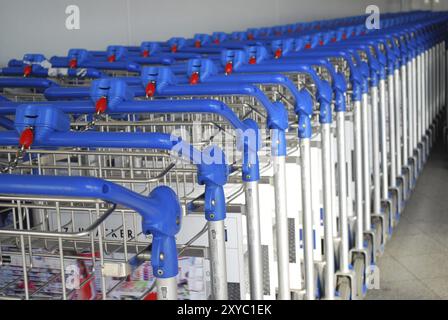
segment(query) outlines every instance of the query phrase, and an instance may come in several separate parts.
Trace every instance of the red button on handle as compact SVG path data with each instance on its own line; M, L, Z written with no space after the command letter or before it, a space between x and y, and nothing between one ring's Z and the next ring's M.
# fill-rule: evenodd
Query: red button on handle
M256 64L256 57L255 56L251 56L249 59L249 64Z
M233 65L232 61L228 61L225 66L225 74L228 75L232 73L233 69Z
M23 70L23 76L26 77L30 75L32 71L32 66L30 65L26 65Z
M276 59L280 58L282 55L282 49L280 48L278 48L275 52L274 56L275 58Z
M25 149L29 149L31 146L33 142L34 138L34 134L32 129L30 128L25 128L27 129L23 130L20 136L19 141L19 145Z
M199 83L199 73L197 72L195 72L191 74L189 81L190 84L195 85Z
M107 107L107 97L104 96L100 98L96 101L95 108L95 110L97 114L104 113L106 111Z
M115 62L116 61L116 57L113 53L112 55L108 56L107 61L110 62Z
M145 57L149 57L150 53L149 54L149 50L145 50L142 52L142 56Z
M200 48L201 46L201 41L200 40L196 40L195 42L195 46L196 48Z
M145 88L145 93L147 98L152 97L153 97L156 91L156 85L154 81L152 81L148 83Z
M177 49L177 45L175 44L171 46L171 51L172 53L176 53L178 48Z
M69 62L69 68L73 69L77 68L77 60L75 59L71 59Z

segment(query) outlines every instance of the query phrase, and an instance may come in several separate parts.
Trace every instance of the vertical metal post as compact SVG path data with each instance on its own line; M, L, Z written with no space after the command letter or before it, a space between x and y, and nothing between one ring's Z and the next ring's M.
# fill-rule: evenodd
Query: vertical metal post
M420 112L421 106L424 100L423 94L424 94L423 86L426 85L424 70L423 65L425 54L423 53L422 55L417 57L417 75L418 75L416 80L417 84L416 85L417 103L415 107L414 114L414 120L416 124L416 136L415 141L417 144L416 148L418 151L418 145L420 142L421 135L421 131L420 124L421 116ZM418 163L418 167L421 168L421 159L419 156Z
M315 300L314 270L314 256L313 249L314 245L313 232L312 195L311 197L311 161L310 138L304 138L300 140L301 168L302 190L303 220L303 229L304 257L306 298L309 300Z
M395 133L396 143L395 141L396 149L396 172L398 176L401 176L402 170L402 155L401 148L402 144L401 133L401 120L402 116L401 109L402 107L401 102L401 95L402 93L401 90L400 71L397 67L394 72L395 86L395 126Z
M395 127L394 129L395 121L395 99L394 82L393 75L389 73L388 78L388 94L389 106L387 109L387 113L389 117L388 119L389 125L389 141L390 163L391 161L390 170L390 187L396 187L396 159L395 136Z
M413 89L413 78L412 80L413 74L412 61L408 61L406 66L407 72L407 80L408 106L406 114L408 121L407 120L408 134L406 135L408 138L408 149L407 153L408 157L406 159L408 162L413 156L413 147L414 143L413 140L414 134L413 129L414 131L413 122L413 106L414 102L413 95L414 94ZM414 164L414 172L411 172L410 184L411 186L415 177L415 162Z
M332 182L332 173L331 166L332 168L331 155L331 123L321 123L322 149L323 182L324 228L324 233L325 249L324 247L326 265L325 272L325 298L331 300L335 298L335 271L334 254L333 231L333 219L332 196L332 190L331 186Z
M364 206L364 210L363 227L364 231L370 231L371 227L371 177L370 170L369 147L369 127L368 114L369 110L368 95L369 94L365 93L362 96L361 118L362 126L361 124L362 143L362 147L363 177L362 181L363 181Z
M362 175L363 171L362 160L362 130L361 101L354 101L354 128L355 150L355 176L356 198L355 202L356 212L356 225L355 248L361 251L364 247L363 242L364 227L363 218L364 220L363 201L363 190Z
M413 59L412 60L412 78L411 76L412 82L412 95L413 99L412 108L412 119L413 137L412 154L417 151L418 138L417 117L417 105L418 101L417 96L417 60L419 60L420 55L418 55ZM415 166L415 177L419 176L418 175L419 167L419 159L417 155Z
M210 255L211 272L212 294L214 300L228 300L227 275L226 260L225 231L224 220L220 220L218 221L208 221L208 235Z
M172 277L168 278L156 278L157 295L157 299L160 300L177 300L177 282L176 277Z
M261 241L260 220L259 195L258 181L246 181L245 184L246 207L248 243L249 255L249 266L250 288L250 295L252 300L263 300L263 278L262 255Z
M407 82L408 80L406 72L406 65L402 63L401 70L401 95L402 99L401 112L400 118L401 117L403 122L403 126L401 132L402 139L403 143L403 157L402 162L403 166L408 166L408 137L409 139L408 130L408 123L409 105L407 87ZM409 175L409 179L411 178Z
M289 250L288 229L288 225L286 191L286 161L285 156L277 156L272 156L274 167L275 210L276 214L275 218L276 222L277 261L278 265L278 300L290 300L289 273Z
M387 144L386 135L387 137L386 128L386 112L387 104L386 97L385 80L381 78L379 83L380 93L380 137L381 137L380 144L381 159L382 179L382 198L387 201L388 197L388 170L387 149Z
M373 183L374 187L373 202L373 214L381 214L381 193L380 170L380 155L379 146L380 142L379 127L379 109L378 90L378 86L371 87L372 103L372 144L373 150L372 154L373 170Z
M347 203L347 181L345 149L345 112L336 112L337 130L337 152L338 168L339 190L339 230L341 239L340 250L340 271L343 273L349 273L349 245L348 241L349 237L348 226Z

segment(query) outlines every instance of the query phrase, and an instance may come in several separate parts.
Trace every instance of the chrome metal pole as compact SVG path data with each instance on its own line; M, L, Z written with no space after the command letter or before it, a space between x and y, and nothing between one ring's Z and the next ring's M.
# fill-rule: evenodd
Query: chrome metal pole
M402 93L401 88L400 69L397 68L394 72L395 86L395 99L396 97L395 104L395 133L396 143L395 141L396 149L396 172L398 176L402 176L402 165L403 167L401 149L402 143L401 128L401 124L402 112L401 114L402 104L401 95Z
M346 170L345 139L345 112L336 112L337 130L337 154L338 168L339 190L339 233L341 238L340 249L340 262L339 268L342 273L348 273L350 269L349 266L349 238L347 206L347 174Z
M387 137L386 126L386 112L387 104L386 97L385 80L381 79L379 83L380 93L380 108L379 112L380 120L380 138L381 136L380 143L381 160L382 180L382 199L386 200L389 198L388 193L388 171L387 148L387 142L386 135Z
M312 207L311 184L311 161L310 138L305 138L300 140L301 168L302 190L303 220L303 232L304 254L305 276L305 286L306 290L305 297L309 300L315 300L314 268L313 237L313 218Z
M325 265L326 265L324 278L325 288L325 298L331 300L335 299L335 264L333 228L332 187L331 188L332 180L331 146L331 123L321 123L322 149L323 184L323 195L324 225L324 243Z
M274 168L274 182L275 204L276 235L278 272L278 300L290 300L291 296L290 290L289 273L289 249L288 226L287 208L286 189L286 161L285 156L272 156Z
M211 274L212 292L213 299L218 300L228 300L227 272L226 257L225 234L224 220L220 220L218 221L208 221L208 235L210 255Z
M262 253L261 242L260 219L259 194L258 181L245 181L245 188L246 206L248 243L249 255L249 266L250 288L250 295L252 300L263 300L263 276Z
M407 166L408 164L408 141L409 137L408 132L408 122L409 106L407 86L408 79L406 71L406 65L403 64L401 67L401 95L402 99L401 112L400 118L402 119L403 125L401 132L402 139L403 145L403 154L402 165Z
M373 150L372 154L373 170L373 183L374 187L373 200L373 214L381 214L381 192L380 169L380 150L379 146L380 142L379 127L379 109L378 90L378 86L371 87L372 103L372 146Z
M413 139L414 135L413 118L413 106L414 102L413 95L414 94L413 89L413 74L412 61L408 61L406 66L407 72L407 80L408 106L406 116L408 120L407 122L408 132L406 136L408 137L408 153L407 151L408 156L406 160L409 161L413 156L413 147L414 143ZM410 182L411 186L415 177L416 177L415 172L415 162L414 165L414 172L411 172Z
M364 93L362 96L361 119L362 149L363 176L362 180L363 184L364 206L364 210L363 227L364 231L370 231L371 227L371 178L370 169L369 146L369 121L368 117L369 109L368 94Z
M413 139L412 154L417 151L418 138L417 115L418 102L417 95L417 62L420 58L419 54L416 58L412 59L412 88L413 88L412 92L413 94L412 115L413 123L412 121L413 133ZM415 168L415 177L419 176L418 175L419 167L419 159L417 155L416 159Z
M420 158L420 154L418 150L418 145L420 142L420 136L421 138L420 129L420 123L419 118L421 117L420 112L423 99L422 94L423 96L422 83L423 76L422 69L422 62L421 64L423 54L421 54L417 56L416 74L417 76L417 84L416 88L418 97L417 103L414 115L415 115L415 119L414 117L415 123L416 132L415 141L416 145L415 148L417 151L418 159L418 163L417 165L419 172L421 167Z
M355 184L356 194L355 199L356 217L356 221L355 248L359 250L364 249L363 241L364 227L363 218L364 220L363 199L363 178L362 135L362 118L361 101L354 101L354 128L355 150Z
M177 300L178 295L177 290L177 282L176 277L172 277L168 278L156 278L157 295L157 299L160 300Z
M390 163L391 161L390 170L390 182L389 180L390 187L396 187L396 159L395 136L395 127L394 129L395 121L395 101L394 80L393 75L389 74L387 78L388 78L388 94L389 106L387 109L389 128L389 141Z
M418 85L417 91L420 92L420 97L419 102L417 105L417 122L418 134L417 139L418 143L422 146L420 153L420 160L419 164L421 169L423 167L424 155L425 151L424 149L425 145L423 139L423 134L422 123L424 116L422 113L424 107L426 103L426 87L428 84L428 78L426 72L426 64L427 52L423 53L423 54L419 64L417 67L420 72L421 76L418 80L419 87Z

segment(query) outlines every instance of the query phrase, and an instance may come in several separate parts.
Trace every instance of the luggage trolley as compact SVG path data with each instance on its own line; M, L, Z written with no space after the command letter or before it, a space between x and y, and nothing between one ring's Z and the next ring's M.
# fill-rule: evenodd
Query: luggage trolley
M30 174L78 175L99 176L122 184L141 194L145 193L155 184L161 181L174 187L182 194L182 204L185 209L188 198L194 194L194 182L189 182L187 176L197 177L199 183L205 185L205 197L204 208L207 217L210 236L212 272L216 279L212 278L217 298L227 298L218 294L224 290L225 295L227 286L225 265L224 230L225 207L223 189L227 176L227 167L224 161L214 164L205 164L201 161L202 153L179 140L174 140L169 134L149 133L97 132L86 131L82 132L68 132L69 119L61 114L60 109L50 106L23 105L17 109L15 130L3 132L4 145L13 144L13 139L26 142L20 152L28 151L29 159L24 160L23 153L16 155L11 154L11 149L3 149L3 156L8 155L9 165L2 171L10 171L19 169L21 173ZM161 166L167 163L167 154L143 151L135 153L128 149L137 148L171 150L175 149L182 145L177 151L179 155L194 160L197 165L197 172L184 166L178 169L172 164L167 167ZM128 240L126 234L123 239L124 245L138 250L142 232L135 229L135 217L121 225L126 232L126 224L132 226L134 235ZM47 151L27 150L31 145L46 145L55 147L86 148L101 148L101 152L93 149L84 151L77 149ZM220 156L220 149L214 148L212 152L215 156ZM122 265L123 273L130 266ZM223 278L222 283L215 280ZM109 226L110 230L117 228ZM154 176L157 171L162 172ZM141 168L148 165L152 167ZM225 284L224 288L219 285ZM22 132L20 136L17 131ZM58 120L59 124L54 123Z
M328 84L325 86L325 81L321 80L313 68L313 66L320 66L320 71L323 72L326 70L331 73L331 78L330 82L333 84L336 96L338 100L336 110L340 117L344 119L345 107L345 101L340 98L344 96L345 86L344 88L345 81L332 70L332 66L316 59L313 63L310 59L302 64L298 63L281 63L270 65L267 62L265 66L261 60L262 54L253 54L257 51L255 49L250 55L257 56L257 60L261 63L251 66L250 65L238 67L239 64L234 61L234 69L242 73L253 72L280 72L287 75L290 78L294 80L295 86L302 87L303 85L308 83L308 89L315 93L312 94L321 105L321 109L319 111L321 115L322 126L325 127L326 119L332 119L328 116L332 111L327 110L329 101L332 101L332 95L331 88L327 88ZM339 129L337 140L341 141L345 140L343 131ZM338 155L344 156L345 150L346 149L342 148L343 152L338 152ZM349 238L347 232L345 236L341 236L341 240ZM331 195L331 191L327 189L326 192L327 196ZM344 274L339 272L339 278L344 278ZM338 167L338 170L345 170L345 166ZM349 276L352 280L351 283L354 283L354 276ZM345 178L346 174L338 174L339 176ZM318 179L314 179L313 185L316 185ZM327 180L327 184L326 188L331 187ZM314 201L314 206L320 202L318 201ZM348 255L348 244L346 248L347 253L346 258ZM347 264L347 273L349 273L348 262ZM319 205L315 210L320 211ZM330 93L324 93L329 89L330 89ZM344 147L342 143L339 147ZM346 184L343 180L341 184ZM320 220L320 217L314 217L316 218ZM318 172L322 170L318 168ZM342 217L342 221L346 218ZM227 57L227 62L230 57ZM343 223L344 225L348 225L348 221L347 224ZM309 85L311 81L311 87ZM311 78L306 78L311 76Z
M375 141L379 139L377 114L378 98L378 73L379 69L376 58L365 51L353 50L347 43L347 48L338 49L329 47L302 53L297 53L297 59L314 55L328 58L339 70L343 70L353 87L353 106L355 130L349 121L348 133L353 132L354 142L356 175L353 192L356 196L355 203L356 213L357 221L357 234L361 234L360 229L370 239L369 244L374 246L368 251L372 254L381 250L385 237L383 233L386 229L384 224L385 220L380 210L379 184L379 159L374 156L371 167L365 158L370 154L378 155L378 150L368 150L369 140ZM370 207L370 200L364 202L363 198L370 199L370 170L373 170L374 200L374 214L371 218ZM358 237L356 242L359 250L363 247L363 239ZM372 108L369 107L369 80L370 86ZM375 233L370 233L370 223L377 229ZM368 132L367 128L371 128L372 133ZM375 149L379 144L373 143ZM368 223L363 223L362 220L368 220ZM362 152L367 156L362 158ZM360 167L356 163L363 163ZM372 115L367 111L372 110ZM374 254L372 260L376 259ZM372 120L373 124L369 125Z
M242 122L223 104L215 101L203 100L196 101L190 100L171 101L167 100L145 101L123 101L123 87L126 83L116 80L105 79L94 83L93 101L98 101L102 97L107 96L109 102L107 112L127 114L123 119L112 116L108 119L97 121L94 126L106 130L115 130L119 127L125 130L153 130L171 132L175 126L182 126L188 128L189 135L194 135L190 131L200 124L190 116L194 113L205 113L203 126L205 126L204 133L209 135L214 139L210 128L216 127L218 122L221 129L230 126L244 132L251 128L251 121ZM71 113L80 114L92 114L96 113L95 103L89 101L71 102L66 101L62 102L54 102L53 106ZM244 275L232 264L229 268L234 269L232 273L237 275L233 277L234 282L244 283ZM251 166L250 162L244 161L243 166L244 177L255 171L257 162ZM157 114L165 114L167 113L176 114L183 113L178 120L165 116L165 121L161 121ZM86 127L90 121L89 117L85 119L82 117L75 121L76 127ZM222 120L210 118L211 113L221 115L230 124L223 124ZM2 108L3 115L13 112L15 108L9 102L9 107ZM235 238L241 237L232 233L227 237L234 240L230 243L235 245ZM246 153L250 151L245 141L238 144L244 147ZM240 285L239 297L244 297L244 286ZM241 260L236 252L229 249L231 254ZM233 149L236 143L232 143L227 148ZM197 219L191 220L192 225L197 224ZM128 113L136 113L135 119ZM203 141L209 141L206 135ZM184 225L189 220L184 218ZM234 249L242 250L242 246ZM231 160L234 164L236 158ZM103 88L109 87L108 91ZM40 107L45 105L34 105ZM235 154L234 151L228 154Z
M192 60L189 64L189 75L196 71L203 75L202 82L250 82L259 85L266 92L289 107L291 116L301 112L309 111L312 106L311 98L309 97L309 93L304 90L300 91L295 83L286 76L281 74L275 74L268 67L263 70L259 69L252 72L248 69L244 71L237 68L237 72L233 73L233 63L237 66L241 63L236 56L240 56L244 55L244 51L233 50L223 51L221 61L224 66L225 74L216 74L210 70L203 70L202 66L213 65L210 60ZM324 293L326 298L330 299L334 298L334 294L335 288L333 279L334 275L334 266L332 266L334 259L334 251L332 245L327 243L326 248L325 267L321 266L320 270L325 269L326 274L323 281L326 287ZM324 123L329 120L323 120L331 110L327 110L331 99L331 89L325 85L325 81L320 81L316 75L311 71L307 72L313 74L318 88L318 99L321 104L321 119ZM328 213L324 216L329 219L325 222L325 232L329 231L330 235L327 239L332 239L331 232L333 229L332 215L328 207ZM288 200L288 207L292 212L299 205L292 200ZM324 177L329 188L332 183L330 170L328 170L328 176ZM319 176L314 176L315 185L319 185ZM331 166L331 154L329 154L327 163ZM295 127L294 120L290 120L290 127ZM328 199L327 205L331 207L331 200ZM322 234L316 232L316 239ZM324 193L330 198L331 192ZM291 183L287 189L295 187ZM326 147L327 152L331 152L330 148ZM256 73L257 72L266 72L266 74ZM287 176L291 175L289 170ZM308 227L304 225L304 230ZM287 155L291 157L292 153Z
M46 78L60 85L67 86L78 86L89 85L92 79L100 78L105 75L98 70L90 68L80 68L76 65L59 66L55 67L44 55L31 53L24 55L23 59L19 60L15 59L10 60L7 67L1 69L0 75L8 77L39 78Z
M302 90L310 90L313 96L320 105L319 113L320 123L322 134L330 134L332 118L332 111L330 107L330 102L332 101L333 91L337 102L336 112L345 112L345 103L339 99L345 90L345 80L338 76L330 66L324 62L315 60L301 61L302 66L297 68L297 65L283 66L278 65L272 67L259 65L253 68L252 72L258 72L264 69L264 72L281 72L286 74L286 79L292 83L288 88L291 92L298 91L298 87ZM333 238L332 232L334 228L332 209L336 202L333 198L334 183L332 176L332 167L335 161L335 149L331 150L329 143L330 139L328 135L326 139L322 138L322 151L323 155L322 162L323 185L319 187L321 184L315 172L313 178L313 188L321 189L322 187L325 201L322 207L324 220L324 234L319 233L325 240L325 276L323 276L325 287L324 293L326 298L330 299L334 298L334 268L332 264L334 260ZM311 68L306 67L316 65L318 72L322 74L327 73L326 80L320 79L316 72ZM229 62L230 58L238 54L235 52L227 52L223 60ZM243 74L247 75L251 69L249 65L247 69L235 69ZM295 78L294 73L298 73L297 78L304 80L302 83L289 80ZM312 79L306 79L307 74ZM333 86L330 88L326 81ZM285 95L281 94L283 100ZM237 60L234 64L238 65Z
M70 49L68 53L67 57L53 57L50 59L50 63L55 66L66 67L74 67L93 68L102 72L111 77L127 77L138 76L142 67L146 65L151 65L155 66L164 65L171 65L174 61L173 59L162 55L158 56L137 56L129 55L127 47L122 46L112 45L107 47L106 51L101 53L101 55L94 55L92 52L85 49Z
M284 156L284 132L288 125L286 112L282 104L270 101L262 91L253 85L239 83L235 84L203 83L197 84L198 79L194 80L197 85L176 85L174 76L168 68L159 68L154 67L142 69L142 86L133 89L136 96L144 97L168 97L172 99L182 99L199 97L204 98L210 97L221 100L232 108L241 119L252 117L262 128L272 130L274 135L278 136L277 142L264 150L274 150L272 157L272 162L277 155ZM259 220L257 213L260 209L258 202L258 185L259 175L256 168L251 168L255 171L245 176L246 201L248 224L249 250L251 265L250 271L251 297L261 299L263 295L262 264L262 254L261 250L272 250L269 246L263 249L260 243ZM268 281L263 289L267 294L273 296L276 291ZM271 265L267 270L272 269L273 259L273 252L265 254ZM261 169L265 171L272 166L268 160ZM263 236L273 237L269 233L263 233ZM265 199L269 199L272 194L267 194ZM272 224L269 222L269 230L272 230ZM266 143L270 143L273 141L267 138ZM269 277L268 271L265 277Z
M275 169L273 178L276 186L274 189L276 195L275 206L276 213L277 243L277 251L279 267L279 278L281 278L281 284L279 290L279 299L289 298L290 294L289 290L288 269L289 260L288 245L288 221L286 216L281 216L286 214L286 210L279 209L287 204L285 199L278 199L286 196L285 192L279 190L284 179L284 173L278 173ZM187 83L194 73L199 75L202 83L219 83L221 82L242 84L251 82L271 84L278 82L283 85L285 80L274 77L271 75L248 75L241 77L221 77L215 73L215 65L209 60L192 59L188 64L189 76L178 80L180 82ZM155 88L155 84L145 82L145 92L141 89L137 90L137 95L153 95ZM70 94L64 88L60 88L53 91L54 98L57 98L59 94L65 96ZM265 234L271 233L272 225L266 223L266 230ZM295 288L300 288L300 272L295 273L299 283ZM300 191L295 187L289 194L295 195ZM283 154L279 154L274 159L281 159ZM291 84L289 87L297 92L295 86ZM264 87L264 91L272 95L268 89ZM273 240L270 240L270 246L273 247ZM271 135L276 135L275 129ZM293 213L292 218L297 218ZM279 136L280 142L283 138ZM280 167L285 166L281 163ZM144 70L143 73L150 70ZM290 211L295 210L297 206ZM268 184L267 188L271 188ZM293 260L297 260L294 256ZM296 248L296 244L293 244Z
M115 211L121 211L122 216L139 214L142 218L142 230L153 235L151 251L153 257L163 253L166 259L162 262L153 258L152 263L159 299L175 299L177 295L176 275L178 270L175 236L179 228L181 210L175 193L167 187L158 187L147 196L143 196L119 185L98 178L41 176L2 174L0 185L1 203L2 211L9 210L13 212L14 220L8 227L0 229L2 262L1 272L3 280L0 299L65 299L76 298L93 280L101 271L101 298L106 299L108 289L105 277L123 276L122 265L133 259L138 263L138 255L132 254L125 249L127 244L115 243L108 239L103 226ZM63 216L71 213L74 220L80 215L88 217L88 223L83 231L63 231L68 226L64 224ZM87 271L79 281L79 290L70 286L70 270L77 270L89 262L100 269ZM39 210L40 216L53 221L53 225L49 228L46 220L33 226L32 213ZM89 250L88 254L80 254L82 248ZM140 245L148 247L148 240Z

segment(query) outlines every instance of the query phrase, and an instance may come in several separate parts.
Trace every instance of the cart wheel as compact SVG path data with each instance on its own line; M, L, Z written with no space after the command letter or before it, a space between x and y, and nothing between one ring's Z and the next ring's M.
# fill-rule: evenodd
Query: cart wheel
M362 296L365 280L365 266L364 259L361 257L356 257L353 265L356 276L356 291L358 296L360 297Z
M341 277L338 281L337 286L337 290L339 294L340 299L343 300L350 300L351 296L351 290L350 283L349 279L345 277Z

